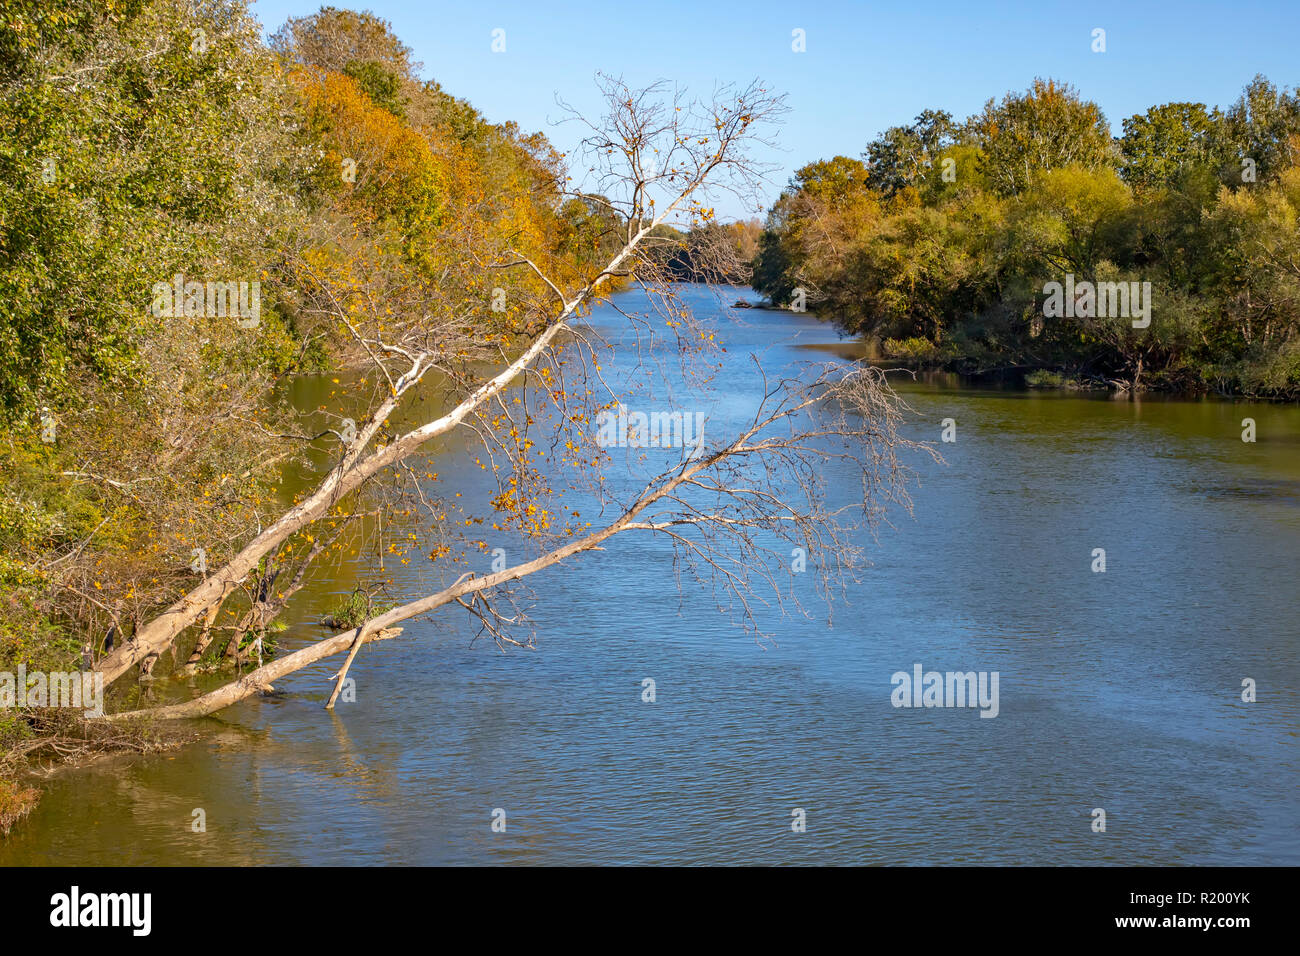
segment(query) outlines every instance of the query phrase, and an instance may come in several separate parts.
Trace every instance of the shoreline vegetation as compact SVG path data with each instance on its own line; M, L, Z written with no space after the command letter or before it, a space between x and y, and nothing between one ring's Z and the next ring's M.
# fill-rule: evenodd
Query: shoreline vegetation
M286 22L268 41L244 0L218 0L197 6L181 0L58 0L14 7L0 28L0 368L0 673L94 671L129 645L152 617L208 579L287 506L294 475L317 475L349 436L388 441L395 421L366 422L365 409L389 386L372 356L384 348L410 351L407 316L433 313L444 324L419 334L445 342L452 356L435 361L445 392L473 380L484 361L521 351L535 335L549 280L571 288L590 280L622 245L622 219L604 196L565 190L565 160L543 135L487 121L474 107L419 77L420 66L382 18L331 7ZM189 685L158 678L235 677L273 655L282 612L316 567L376 547L375 516L409 524L413 509L387 486L338 496L323 521L292 536L231 579L178 649L147 657L120 683L108 674L110 709L120 713L173 699ZM0 704L0 832L29 812L48 767L114 751L153 752L178 736L145 720L96 724L69 710ZM302 376L335 377L323 404L304 417L282 387ZM334 609L330 622L349 629L386 607L355 595ZM466 559L434 544L427 553L448 562ZM456 510L454 500L437 504L443 519ZM219 293L250 289L249 302ZM605 293L628 281L611 275Z
M1033 386L1100 387L1289 400L1300 398L1300 92L1279 87L1258 75L1226 110L1197 103L1166 103L1124 120L1122 137L1114 138L1102 109L1069 86L1040 78L1025 93L1009 93L961 122L942 110L925 110L909 125L889 128L857 158L837 156L800 168L767 217L751 285L771 302L812 312L850 335L879 342L881 358L978 377L1017 371ZM1129 289L1145 293L1145 316L1129 309Z
M599 413L597 352L570 326L611 293L637 282L659 291L680 280L749 284L782 309L794 298L853 337L863 357L916 368L1029 373L1039 388L1098 379L1135 391L1157 388L1293 399L1300 395L1299 98L1257 79L1228 111L1173 103L1129 120L1115 143L1097 106L1047 81L960 124L933 110L868 146L866 161L837 157L802 168L764 222L720 223L696 194L708 176L750 188L763 170L744 152L785 105L760 85L720 90L713 101L653 101L665 88L634 92L605 76L598 81L616 133L590 126L598 192L570 188L569 161L543 135L492 122L429 79L383 19L330 7L286 23L268 41L243 0L132 0L17 4L0 35L0 563L0 672L102 674L113 721L82 720L79 709L0 705L0 837L31 811L48 768L112 753L155 753L193 737L152 718L204 714L271 688L269 678L344 652L331 705L363 644L400 637L400 622L454 603L476 617L499 646L519 644L498 589L631 529L653 534L668 526L637 517L704 471L734 477L727 448L703 455L684 476L658 475L612 524L594 527L551 486L538 448L547 444L580 487L609 461L583 426ZM856 411L838 430L886 500L907 505L895 398L881 373L865 368L813 382L735 444L820 402ZM282 614L307 581L365 553L424 567L445 587L406 605L379 580L358 585L319 622L336 633L281 656ZM1150 329L1081 317L1041 320L1042 286L1070 274L1091 281L1151 282L1156 302ZM793 542L838 568L839 529L817 499L779 504L733 492L742 520L720 517L710 532L753 557L746 533L783 508L828 537ZM454 428L474 432L487 450L475 463L500 487L476 513L421 450ZM683 358L716 361L719 346L666 291L655 304ZM819 475L795 434L761 443L790 467ZM285 386L308 376L328 384L317 408L295 409ZM531 558L498 567L492 544L506 536ZM646 183L653 135L675 160ZM506 391L522 380L540 412ZM227 301L236 289L252 292L243 309Z
M21 675L0 687L0 812L5 828L29 812L41 770L112 751L151 752L181 738L161 720L205 715L274 688L270 682L335 654L343 658L327 707L347 692L348 670L364 645L401 637L401 623L455 604L501 648L534 642L516 582L626 532L660 534L691 524L724 543L699 549L716 567L738 548L758 560L749 530L795 514L778 536L802 544L818 567L843 568L850 543L814 488L794 503L754 497L736 480L741 460L815 473L818 454L794 423L812 406L832 408L846 457L874 476L873 494L905 504L907 475L896 456L921 448L897 436L898 406L886 382L870 370L841 370L786 390L733 439L655 476L617 510L601 492L613 455L586 426L614 402L599 375L608 350L577 330L594 305L635 282L654 299L655 335L665 338L699 386L722 347L673 293L676 280L742 277L757 248L759 222L720 224L706 198L713 186L755 201L785 100L756 79L694 95L663 81L636 90L604 73L594 79L603 111L591 119L564 107L582 135L574 160L512 122L495 124L429 79L382 18L331 7L288 21L265 42L245 0L58 1L17 6L0 26L0 303L0 676ZM282 651L285 611L306 584L372 557L379 576L346 595L302 646ZM452 432L468 444L458 450L496 486L485 502L441 482L431 448ZM680 495L705 479L731 494L730 516L688 510ZM95 677L99 714L53 692ZM420 583L388 598L385 565L418 568ZM564 495L594 488L603 508L585 516ZM299 408L292 385L308 380L324 387Z

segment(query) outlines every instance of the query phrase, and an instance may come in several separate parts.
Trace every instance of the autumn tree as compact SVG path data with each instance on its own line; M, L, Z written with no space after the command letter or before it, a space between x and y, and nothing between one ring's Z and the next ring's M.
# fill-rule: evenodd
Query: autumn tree
M967 121L967 134L982 148L983 170L995 190L1004 195L1016 194L1026 188L1035 172L1069 165L1098 166L1113 163L1114 153L1109 126L1099 107L1093 102L1084 100L1071 85L1037 78L1026 93L1007 93L1000 102L989 100L982 112Z

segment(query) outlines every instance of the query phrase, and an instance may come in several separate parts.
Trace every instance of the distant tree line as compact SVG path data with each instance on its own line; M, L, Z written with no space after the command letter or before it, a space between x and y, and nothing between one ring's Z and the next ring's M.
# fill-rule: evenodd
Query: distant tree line
M753 288L785 304L800 290L808 307L852 333L874 340L888 357L968 372L1035 371L1067 381L1297 398L1300 389L1300 91L1278 88L1259 75L1227 110L1191 103L1167 103L1123 120L1123 135L1115 139L1100 108L1067 85L1039 79L1024 93L1009 93L962 122L939 110L925 110L909 125L889 128L857 158L838 156L802 167L770 211L754 265ZM1053 316L1046 288L1069 278L1072 283L1151 283L1153 305L1150 326L1135 329L1128 316L1098 315L1091 307Z
M674 241L665 244L662 259L668 272L679 281L749 285L752 278L752 264L758 252L762 223L756 219L722 223L711 220L684 233L669 226L658 227L661 235Z

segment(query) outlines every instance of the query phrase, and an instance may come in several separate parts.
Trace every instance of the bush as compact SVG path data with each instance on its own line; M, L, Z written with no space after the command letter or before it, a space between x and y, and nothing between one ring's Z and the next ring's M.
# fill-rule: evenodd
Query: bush
M0 836L7 836L13 825L27 815L39 800L39 792L32 788L0 778Z
M322 623L329 627L340 630L348 630L359 626L368 620L393 608L395 605L391 603L372 603L372 596L358 588L345 598L341 599L327 615L322 619Z
M904 339L887 338L884 343L884 352L889 357L920 363L937 361L939 354L939 349L935 344L927 339L918 337Z
M1025 383L1028 388L1058 389L1066 387L1066 379L1062 374L1048 370L1037 370L1026 374Z

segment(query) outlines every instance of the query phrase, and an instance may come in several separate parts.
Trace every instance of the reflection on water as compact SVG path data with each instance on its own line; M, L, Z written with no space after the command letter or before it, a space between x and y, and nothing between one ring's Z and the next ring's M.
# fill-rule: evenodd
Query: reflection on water
M332 660L278 682L281 696L242 703L209 722L202 742L178 753L117 760L56 777L35 814L0 847L0 863L707 863L1298 863L1300 621L1294 580L1300 557L1300 411L1294 407L981 390L933 379L898 384L912 407L908 435L937 441L942 418L956 419L958 442L941 446L947 466L921 465L915 515L882 534L862 581L825 617L765 620L776 641L761 645L734 628L689 581L679 595L666 541L635 536L535 578L538 650L500 653L456 613L410 626L403 639L368 648L356 662L357 702L324 712ZM815 353L802 346L835 342L834 334L808 317L751 309L721 322L728 350L709 409L744 406L757 388L748 355L759 353L768 371ZM1000 672L1000 716L981 720L977 710L892 709L890 675L918 663L927 669ZM305 592L301 620L317 617L328 595L350 589L349 567ZM482 481L481 472L450 456L438 466L453 488ZM304 623L283 638L292 647L318 633ZM1240 702L1242 678L1258 682L1258 702ZM807 833L791 833L791 809L807 810ZM1241 420L1256 419L1258 442L1240 442ZM1094 807L1107 809L1107 833L1090 832ZM1107 573L1090 572L1093 548L1106 549ZM190 831L193 809L206 810L207 833ZM656 680L657 702L641 702L644 677ZM491 814L506 809L507 833L492 832ZM702 289L691 291L699 310L716 308Z

